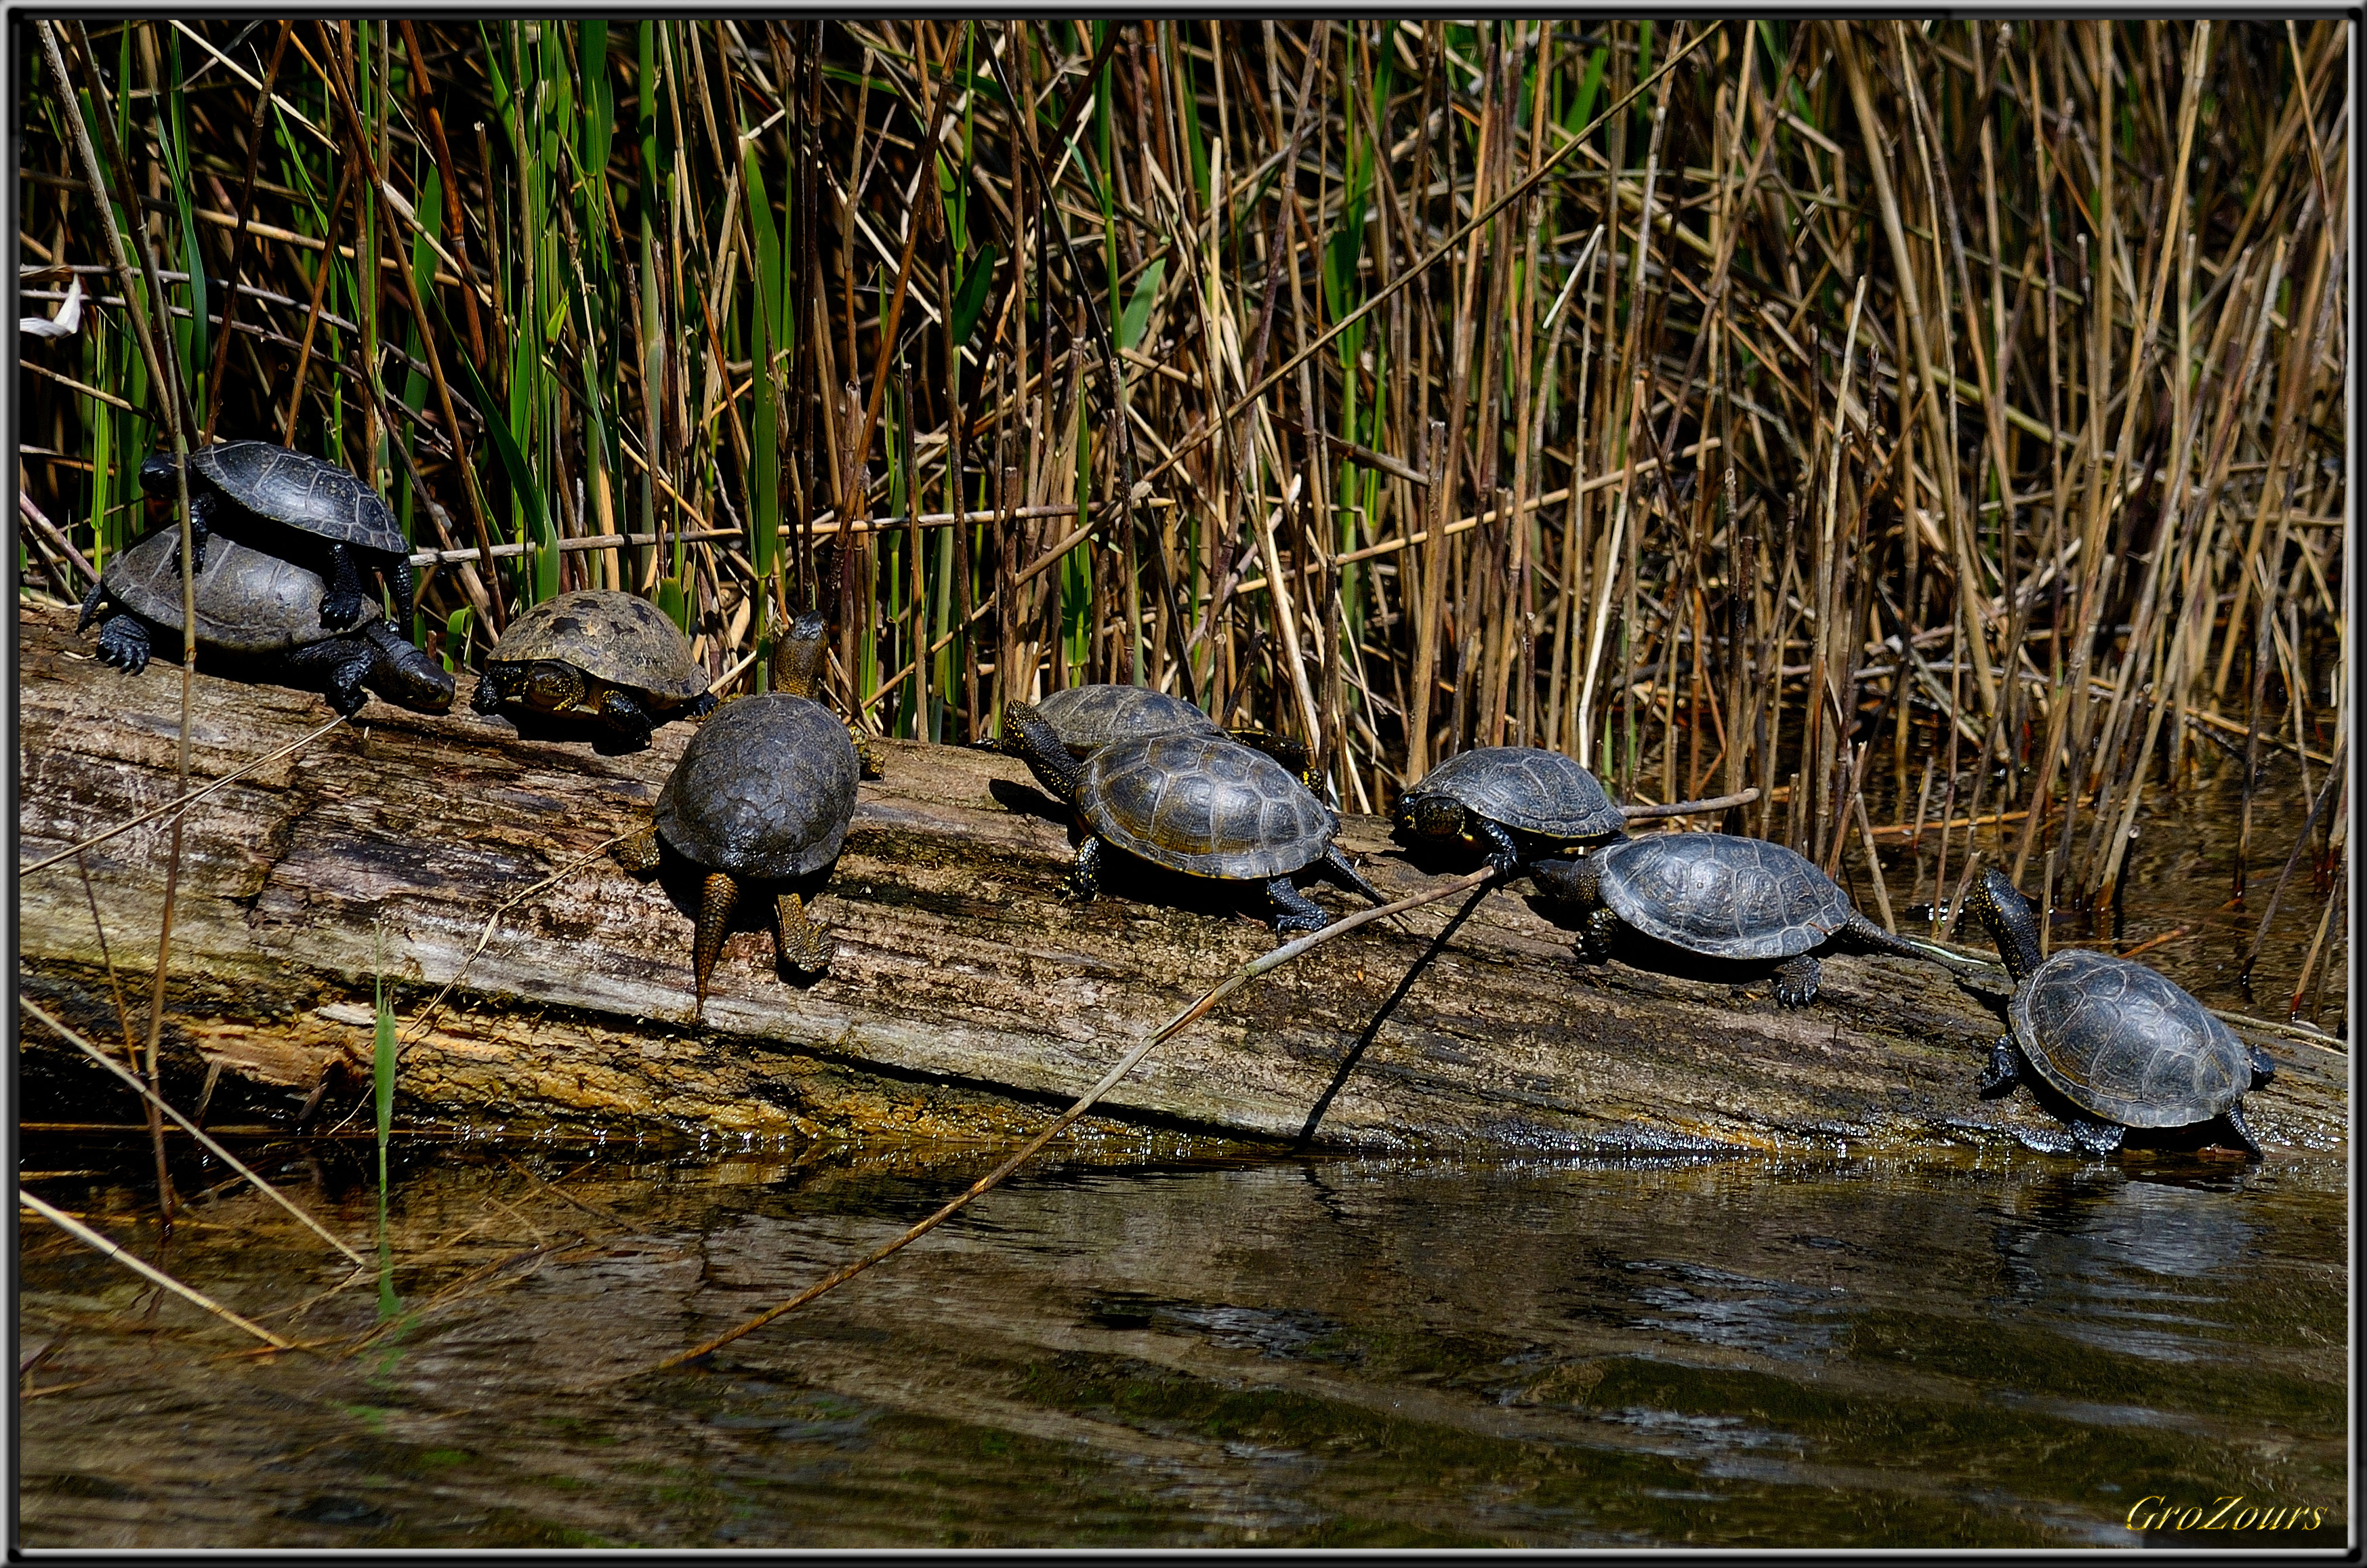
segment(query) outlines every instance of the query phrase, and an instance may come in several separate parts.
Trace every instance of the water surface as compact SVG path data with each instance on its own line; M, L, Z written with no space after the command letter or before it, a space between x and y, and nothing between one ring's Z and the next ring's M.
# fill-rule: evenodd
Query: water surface
M2347 1517L2347 1204L2342 1169L2322 1158L2126 1156L2109 1165L1996 1152L1942 1163L1505 1163L1078 1151L1025 1174L905 1254L685 1372L642 1372L892 1235L990 1166L991 1155L881 1151L814 1159L708 1151L421 1149L393 1177L384 1278L358 1277L307 1234L232 1188L202 1204L163 1249L135 1179L127 1149L34 1137L22 1153L33 1190L313 1351L255 1357L246 1338L34 1222L23 1227L21 1528L28 1547L1866 1545L2135 1545L2128 1517L2146 1497L2323 1507L2331 1545ZM360 1157L314 1147L269 1149L271 1168L349 1238L372 1236L378 1199ZM2222 1545L2229 1537L2154 1530L2155 1544Z

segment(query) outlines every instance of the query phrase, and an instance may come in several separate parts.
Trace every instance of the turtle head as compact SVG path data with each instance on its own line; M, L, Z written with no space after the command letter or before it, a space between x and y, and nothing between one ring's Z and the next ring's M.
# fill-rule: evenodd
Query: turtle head
M827 617L818 609L796 617L787 627L776 635L770 668L770 687L776 692L814 699L820 691L821 671L826 653Z
M2041 964L2037 912L2001 870L1993 867L1987 869L1964 899L1962 916L1977 920L1996 942L2006 965L2018 985Z
M1015 701L1006 705L999 749L1024 761L1040 784L1065 805L1075 806L1083 774L1082 767L1070 753L1056 729L1034 706Z
M159 452L150 456L142 464L139 476L141 487L148 495L162 499L176 497L181 464L172 452Z
M364 677L364 684L391 703L418 711L440 714L449 710L456 690L454 678L438 661L379 621L363 627L361 635L373 647L372 671Z
M561 660L532 660L514 684L514 697L537 709L548 712L565 712L583 701L587 686L582 671Z
M1395 815L1395 825L1400 833L1426 838L1444 838L1460 835L1465 829L1466 810L1459 803L1444 794L1413 790L1399 798Z

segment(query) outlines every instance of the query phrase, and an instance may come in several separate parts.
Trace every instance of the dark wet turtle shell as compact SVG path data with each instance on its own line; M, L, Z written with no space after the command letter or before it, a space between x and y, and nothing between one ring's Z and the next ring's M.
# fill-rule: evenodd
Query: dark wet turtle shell
M325 628L319 615L325 584L315 572L225 538L216 538L206 551L204 568L193 576L199 644L243 654L269 654L322 642L345 634ZM178 563L178 529L157 530L109 559L101 576L108 596L118 607L166 630L177 632L182 628L182 580ZM365 601L358 626L380 618L377 603Z
M708 869L753 879L787 879L808 874L828 864L840 850L855 806L859 761L845 727L830 711L806 698L769 693L728 703L694 734L658 800L653 819L658 833L684 857Z
M2010 1012L2015 1036L2030 1066L2078 1108L2108 1121L2136 1128L2177 1127L2209 1120L2228 1109L2252 1086L2254 1066L2250 1052L2230 1029L2177 985L2146 965L2084 950L2067 949L2050 956L2017 988Z
M1337 817L1274 759L1220 735L1161 733L1112 742L1093 751L1084 763L1076 807L1096 836L1141 859L1187 874L1223 879L1263 880L1288 874L1324 856L1337 829Z
M1149 688L1116 684L1086 684L1049 694L1034 705L1036 713L1053 728L1069 751L1079 759L1111 741L1160 733L1178 733L1216 736L1225 733L1202 710L1188 702Z
M541 660L563 662L608 685L644 693L668 705L691 702L707 693L708 672L694 664L689 645L674 623L649 600L617 591L579 591L561 594L536 605L514 620L492 653L491 664L522 664Z
M1602 898L1626 925L1652 938L1692 952L1736 959L1775 959L1807 953L1852 922L1855 909L1842 890L1804 857L1783 846L1750 837L1681 831L1624 840L1590 852L1597 863Z
M1407 796L1410 803L1428 795L1444 795L1472 814L1523 833L1561 840L1598 838L1625 831L1625 815L1591 773L1571 759L1553 751L1525 747L1489 747L1458 753L1431 771Z
M232 441L202 447L189 454L189 471L248 513L326 539L393 555L407 555L410 547L384 500L354 474L314 457L266 442Z

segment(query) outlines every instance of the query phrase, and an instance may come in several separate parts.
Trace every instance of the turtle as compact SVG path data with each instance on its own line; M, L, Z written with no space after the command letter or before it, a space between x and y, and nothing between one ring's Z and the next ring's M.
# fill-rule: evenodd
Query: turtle
M1149 687L1121 684L1090 683L1051 692L1032 706L1055 729L1071 757L1082 759L1102 745L1139 735L1171 732L1229 737L1276 760L1312 792L1317 788L1306 746L1273 732L1253 728L1223 729L1196 705ZM1009 727L987 746L1025 760L1028 752ZM1030 767L1048 792L1053 788L1049 776Z
M1995 941L2016 987L2009 1010L2011 1032L1996 1039L1977 1089L1984 1100L2010 1094L2018 1084L2045 1085L2070 1103L2069 1144L2084 1155L2104 1156L2121 1147L2127 1128L2176 1128L2221 1120L2251 1160L2263 1155L2243 1115L2242 1096L2271 1081L2275 1065L2265 1052L2242 1041L2188 992L2150 966L2090 950L2068 948L2040 958L2035 913L2003 872L1991 867L1965 899L1963 912L1979 920Z
M1805 857L1784 846L1750 838L1697 831L1659 833L1614 841L1574 860L1541 860L1532 865L1533 877L1549 897L1573 904L1588 917L1578 942L1582 956L1596 963L1610 957L1623 927L1683 950L1730 960L1780 960L1772 970L1774 996L1781 1006L1804 1007L1818 994L1821 968L1813 951L1835 942L1943 964L1935 954L1872 923L1855 909L1845 893Z
M193 577L198 647L274 660L280 670L325 682L327 697L338 713L350 716L367 703L366 687L407 708L439 713L449 708L455 681L436 660L392 632L376 604L365 604L358 628L340 634L326 627L318 611L322 579L301 567L226 538L218 541ZM99 631L98 658L135 675L149 662L152 639L161 636L177 644L184 619L177 533L158 531L112 557L82 604L78 632L112 606Z
M1408 836L1477 840L1501 875L1510 879L1538 850L1557 850L1624 837L1625 815L1590 771L1560 753L1529 747L1488 747L1462 752L1445 760L1400 797L1394 818L1398 829Z
M1004 733L1016 736L1023 758L1060 800L1073 808L1084 831L1070 881L1070 896L1083 903L1094 897L1104 843L1172 871L1210 879L1258 881L1276 910L1276 929L1287 932L1319 931L1331 917L1294 887L1291 874L1318 864L1379 905L1388 900L1360 875L1333 843L1338 817L1274 759L1220 734L1161 731L1109 741L1081 761L1070 755L1056 728L1027 705L1014 703L1006 708Z
M745 696L724 705L694 733L659 797L651 827L619 842L613 853L627 869L645 874L660 868L663 845L706 873L694 943L694 972L700 1012L730 916L749 884L784 884L819 872L837 857L852 819L862 762L846 726L813 697L825 649L826 617L814 613L799 617L774 647L772 693ZM832 941L808 915L797 892L776 886L775 931L782 961L807 973L827 970Z
M653 726L674 717L702 717L716 707L706 671L694 663L689 645L672 619L649 601L628 592L588 590L562 593L532 607L514 620L494 648L471 700L476 712L492 716L509 704L542 713L575 713L595 716L630 747L646 746Z
M383 499L354 474L320 458L267 442L232 441L206 446L188 453L191 544L197 566L202 568L208 537L219 527L276 555L316 551L324 558L326 585L319 612L322 624L334 632L360 625L368 573L382 578L402 611L409 611L413 587L406 541ZM177 496L180 466L171 453L148 457L141 469L141 484L149 494L170 499ZM248 518L278 529L250 529Z

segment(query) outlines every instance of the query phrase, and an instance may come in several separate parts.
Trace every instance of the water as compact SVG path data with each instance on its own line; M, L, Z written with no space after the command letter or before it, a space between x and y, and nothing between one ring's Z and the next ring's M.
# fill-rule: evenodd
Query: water
M719 1352L707 1370L636 1375L888 1238L989 1167L991 1155L877 1151L793 1163L782 1156L444 1146L399 1158L388 1214L389 1280L357 1279L305 1232L233 1188L174 1231L163 1266L317 1352L255 1357L246 1338L34 1222L23 1227L22 1325L22 1541L29 1547L986 1546L2219 1545L2229 1535L2129 1529L2130 1514L2241 1494L2253 1504L2326 1510L2312 1544L2338 1544L2348 1512L2346 1177L2325 1156L2136 1156L2092 1166L2017 1153L1937 1163L1489 1163L1365 1159L1255 1160L1173 1149L1079 1152L1030 1171L873 1272ZM32 1190L157 1258L152 1204L129 1177L132 1150L42 1136L22 1151ZM370 1236L378 1210L364 1144L327 1151L268 1149L268 1167L347 1237ZM2303 1544L2254 1528L2245 1544Z

